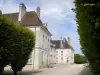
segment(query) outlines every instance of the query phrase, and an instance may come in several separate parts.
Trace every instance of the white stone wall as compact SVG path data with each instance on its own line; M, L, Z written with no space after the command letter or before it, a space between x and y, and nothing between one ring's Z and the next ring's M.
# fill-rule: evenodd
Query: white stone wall
M33 68L36 69L42 68L47 66L48 62L48 54L50 49L50 45L51 35L46 32L48 31L44 30L45 29L40 26L36 26L38 27L30 27L31 30L35 33L36 33L36 42L35 49L33 49L32 56L33 57L28 60L31 61L32 60L31 64L34 65ZM31 62L27 63L30 64L30 63ZM34 56L34 54L35 54L35 55Z
M33 31L35 33L36 37L35 48L33 48L33 51L29 60L28 64L31 64L33 69L39 69L39 53L40 49L39 46L40 38L39 40L40 32L39 34L40 30L40 27L30 27L29 29Z
M42 55L41 54L40 59L42 57L44 59L40 61L42 64L41 63L42 67L46 67L49 63L49 57L50 45L51 35L47 32L48 31L42 28L41 29L40 31L41 35L40 40L41 38L40 43L40 47L42 48L41 53Z
M56 49L52 47L51 48L49 55L49 63L51 64L55 64L56 63L55 56Z
M74 51L70 49L56 49L56 63L63 64L70 64L74 63Z

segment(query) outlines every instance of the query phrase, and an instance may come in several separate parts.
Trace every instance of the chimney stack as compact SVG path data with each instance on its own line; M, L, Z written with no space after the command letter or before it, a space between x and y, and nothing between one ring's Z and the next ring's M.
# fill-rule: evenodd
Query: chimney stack
M63 41L66 42L66 38L63 38Z
M60 48L63 48L63 40L61 36L60 44Z
M36 12L38 16L39 19L40 17L40 7L37 7Z
M18 21L22 21L21 20L25 14L26 12L26 5L25 7L24 3L21 2L19 6L19 12Z
M2 11L0 9L0 14L2 14Z
M68 39L68 44L71 45L71 40L69 36Z

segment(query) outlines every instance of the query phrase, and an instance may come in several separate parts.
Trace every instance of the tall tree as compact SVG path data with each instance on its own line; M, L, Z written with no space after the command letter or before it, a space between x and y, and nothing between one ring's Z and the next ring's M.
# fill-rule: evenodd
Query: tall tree
M0 71L2 72L4 67L9 64L11 64L12 70L14 71L14 75L17 75L17 72L22 70L22 69L26 64L33 49L35 45L35 36L33 32L27 28L26 27L22 27L22 26L15 23L11 20L7 18L2 15L0 15Z
M74 54L74 61L76 64L80 64L87 63L87 61L85 57L86 56L83 56L79 54Z
M84 54L87 58L89 62L90 66L90 67L92 71L95 75L100 75L100 0L75 0L75 9L76 17L76 21L78 25L78 34L80 35L80 39L81 49Z

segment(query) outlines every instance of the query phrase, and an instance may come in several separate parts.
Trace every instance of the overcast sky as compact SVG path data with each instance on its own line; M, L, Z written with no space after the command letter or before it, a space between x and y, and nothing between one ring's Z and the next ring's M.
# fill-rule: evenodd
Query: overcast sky
M27 11L36 11L36 7L40 6L41 10L41 19L43 22L47 22L48 24L48 28L50 32L51 32L53 36L52 35L52 39L60 39L60 37L65 37L67 39L69 36L71 39L71 44L74 49L75 49L75 53L81 53L80 49L79 38L78 34L77 33L77 26L75 20L75 14L71 9L74 7L73 0L21 0L26 6L27 7ZM20 0L0 0L0 10L2 10L2 13L9 13L18 12L19 10L19 6Z

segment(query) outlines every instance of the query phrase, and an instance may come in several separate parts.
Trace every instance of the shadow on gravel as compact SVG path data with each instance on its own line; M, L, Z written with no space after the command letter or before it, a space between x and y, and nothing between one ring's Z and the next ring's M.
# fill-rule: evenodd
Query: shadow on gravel
M87 67L86 67L78 74L81 75L93 75Z
M18 75L32 75L43 72L41 71L21 71L23 72L19 72ZM5 72L0 75L13 75L13 72L11 71L5 71Z

